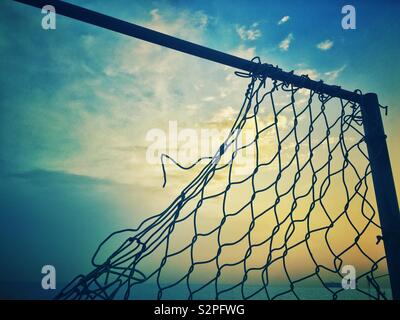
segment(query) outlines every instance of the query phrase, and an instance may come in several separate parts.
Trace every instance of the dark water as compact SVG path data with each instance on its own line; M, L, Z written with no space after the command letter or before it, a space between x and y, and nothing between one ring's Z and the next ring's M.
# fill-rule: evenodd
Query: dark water
M28 299L41 300L51 300L55 295L62 287L62 286L54 290L46 290L42 289L40 282L36 283L26 282L0 282L0 299L20 299L24 300Z

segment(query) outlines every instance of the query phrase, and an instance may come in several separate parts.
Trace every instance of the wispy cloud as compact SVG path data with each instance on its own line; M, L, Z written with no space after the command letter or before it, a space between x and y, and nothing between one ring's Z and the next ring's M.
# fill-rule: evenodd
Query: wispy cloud
M236 110L232 107L230 106L226 106L228 107L224 107L218 110L217 111L212 118L212 121L217 122L221 122L228 119L229 120L234 120L236 117L238 113L238 110Z
M161 15L159 13L159 9L154 9L150 11L150 14L153 21L157 21L161 20Z
M215 100L215 97L213 96L208 96L202 99L202 100L206 102L210 102Z
M334 42L328 39L326 40L325 40L317 44L317 47L319 50L326 51L332 48L334 43Z
M253 58L257 55L256 52L256 48L254 47L246 47L242 45L240 45L240 46L229 52L232 54L246 59L250 59L249 60ZM232 75L229 76L232 77Z
M309 68L302 68L304 69L299 69L295 70L295 73L299 75L308 75L311 79L316 80L320 77L320 73L315 69Z
M149 11L149 19L142 21L143 25L149 28L173 35L181 38L185 38L194 41L198 41L200 40L195 38L210 24L215 23L215 18L209 16L201 11L197 11L191 12L183 10L178 13L174 11L164 9L161 13L159 8L154 9ZM189 29L194 33L194 38L190 37Z
M194 18L196 23L195 25L201 28L204 28L211 22L216 20L212 17L209 17L209 16L202 12L197 12L194 14Z
M346 65L344 65L339 68L331 71L325 72L324 75L327 81L332 81L337 79L341 73L346 67Z
M236 26L236 31L239 36L242 40L248 40L253 41L260 37L261 35L261 31L256 27L258 27L258 23L254 23L250 26L252 27L247 28L244 26Z
M316 70L317 69L305 67L298 69L295 70L295 73L299 75L308 75L311 79L316 80L320 79L321 78L325 81L333 81L337 79L341 73L346 67L346 65L344 65L339 68L332 70L324 72Z
M289 48L291 43L294 38L292 33L289 33L287 37L280 42L279 47L282 51L287 51Z
M148 147L152 144L146 138L148 131L154 128L160 129L169 136L168 119L177 120L179 128L196 128L205 124L205 120L222 104L226 107L232 101L241 101L246 85L241 78L236 77L231 69L187 56L143 42L135 42L123 41L114 48L115 58L103 61L103 72L109 75L103 83L96 83L92 89L101 101L107 105L107 115L102 112L82 115L81 124L75 134L82 147L79 152L69 154L57 163L51 163L52 167L93 177L105 178L125 184L134 184L143 188L161 187L162 174L159 164L150 163L146 160L147 148L136 148L117 151L111 147L138 145ZM200 12L193 13L185 11L179 14L165 10L152 12L142 24L154 29L196 42L203 43L206 36L205 29L199 27L208 23L208 18ZM237 55L251 59L256 55L254 46L250 47L243 45L230 49ZM176 192L171 181L169 189L165 194ZM172 148L168 139L167 144L168 151ZM250 28L257 28L257 24L251 24ZM177 185L181 186L182 181L176 181ZM92 98L87 104L94 104ZM108 159L101 162L97 159ZM225 124L221 123L218 128Z
M278 22L278 25L281 25L287 22L290 18L290 16L286 15L287 16L283 16Z

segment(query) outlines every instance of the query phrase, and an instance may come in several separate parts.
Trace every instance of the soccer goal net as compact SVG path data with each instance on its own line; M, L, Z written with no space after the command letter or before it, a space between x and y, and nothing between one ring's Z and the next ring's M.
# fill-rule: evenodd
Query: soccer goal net
M196 163L185 170L198 170L193 180L173 199L165 210L144 220L137 228L127 229L113 233L100 244L92 260L95 269L88 274L78 276L58 294L58 298L65 299L361 299L390 298L391 294L379 218L377 213L368 155L359 104L354 102L258 75L237 73L249 81L242 103L228 135L213 155ZM168 156L163 158L163 169L165 161L178 163ZM163 172L168 177L168 169Z

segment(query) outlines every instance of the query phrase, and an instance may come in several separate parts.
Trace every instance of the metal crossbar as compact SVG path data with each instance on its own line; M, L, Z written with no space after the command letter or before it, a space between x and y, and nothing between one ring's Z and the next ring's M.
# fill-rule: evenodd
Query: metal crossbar
M131 23L94 11L62 1L54 0L15 0L15 1L36 7L41 8L46 5L51 5L55 7L57 13L74 19L116 32L169 48L178 51L215 62L238 69L260 75L266 76L286 83L290 83L295 86L312 90L318 93L323 93L357 103L361 102L359 93L345 90L337 86L328 85L320 81L316 81L304 76L299 76L292 73L294 72L286 72L277 67L267 64L262 65L239 57L206 47L159 32Z

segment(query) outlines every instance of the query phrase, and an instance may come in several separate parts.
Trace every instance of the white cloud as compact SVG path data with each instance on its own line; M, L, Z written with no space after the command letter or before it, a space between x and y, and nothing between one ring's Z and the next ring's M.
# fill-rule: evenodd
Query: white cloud
M178 15L175 11L165 10L161 13L157 8L150 11L150 18L139 22L144 26L148 28L191 41L198 42L202 42L198 35L202 35L202 33L207 26L214 18L208 16L201 11L189 12L191 11L181 11ZM133 21L136 23L139 21Z
M289 33L287 37L280 42L279 47L282 51L287 51L289 49L291 42L294 38L292 33Z
M323 51L326 51L332 48L334 43L330 40L328 39L326 40L325 40L317 44L317 48Z
M255 47L246 47L242 45L239 46L239 47L235 49L230 52L232 55L239 56L239 57L251 60L253 58L257 55L255 51Z
M332 81L336 80L341 73L346 67L346 65L344 65L339 68L330 71L324 72L323 73L318 71L318 70L311 68L304 67L300 69L296 69L295 72L298 75L308 75L311 79L315 80L319 80L321 78L325 81Z
M287 15L283 17L278 21L278 25L281 25L287 22L290 18L291 17Z
M200 107L196 104L190 104L186 106L186 110L187 109L190 111L197 111L199 108Z
M162 187L162 176L159 165L146 163L146 149L150 143L144 139L149 129L158 128L167 132L168 120L177 120L180 128L198 128L195 126L206 124L212 118L218 119L218 128L232 125L232 120L238 111L247 85L247 79L236 77L233 69L141 41L129 41L123 40L112 49L116 55L104 57L103 74L108 75L95 83L85 83L79 82L79 86L88 90L94 97L86 104L97 104L107 106L104 113L93 114L80 107L80 127L73 133L83 146L82 151L63 158L63 169L91 176L108 178L123 183L134 184L141 187ZM179 12L164 10L160 12L154 8L140 24L153 29L198 43L205 43L205 29L200 27L213 22L200 12ZM255 48L243 45L231 50L240 56L251 59L255 56ZM115 152L115 147L142 145L145 148ZM250 28L257 28L257 24L252 24ZM183 183L177 178L176 184ZM220 109L219 106L231 106Z
M162 18L161 17L159 13L159 9L154 9L150 11L150 15L151 15L153 21L158 21Z
M297 95L298 94L304 97L308 97L309 95L309 90L305 88L301 88L297 91Z
M340 74L346 67L346 65L343 65L343 66L337 69L330 71L324 73L324 75L327 81L332 81L337 79Z
M248 40L252 41L255 40L261 36L261 32L258 28L257 30L258 23L253 23L251 27L249 28L244 27L246 26L236 26L236 31L239 36L242 40Z
M202 12L196 12L194 16L194 19L198 21L195 21L197 26L201 28L205 28L209 23L210 21L210 17Z
M213 96L208 96L202 99L204 102L210 102L215 100L215 97Z
M227 106L218 110L217 111L213 116L211 119L211 121L216 122L223 122L227 120L234 120L236 117L238 113L238 110L236 110L232 107L231 106Z
M295 70L295 73L299 75L308 75L311 79L316 80L321 77L320 76L319 72L315 69L309 68L305 68L303 69L299 69Z

